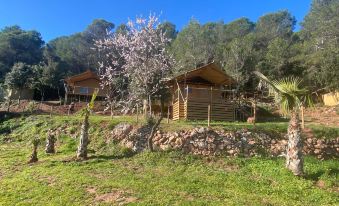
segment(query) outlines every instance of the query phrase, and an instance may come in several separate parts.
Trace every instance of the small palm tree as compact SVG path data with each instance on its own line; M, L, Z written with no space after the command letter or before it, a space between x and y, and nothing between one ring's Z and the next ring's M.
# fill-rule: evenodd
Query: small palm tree
M84 119L81 127L80 140L80 141L77 152L77 158L82 159L87 159L87 147L89 143L88 131L89 129L89 118L90 114L94 107L94 102L98 93L98 92L97 88L93 93L90 103L88 103L86 107L82 110L82 116L84 116Z
M302 105L313 105L308 90L303 88L300 88L301 80L300 78L291 77L278 80L270 80L260 72L256 71L253 73L261 79L261 80L265 82L269 89L270 93L274 95L275 102L280 106L282 113L290 115L290 120L287 133L288 139L288 144L286 154L286 167L294 173L292 174L298 175L298 176L303 174L303 165L302 146L301 131L299 117L299 110Z

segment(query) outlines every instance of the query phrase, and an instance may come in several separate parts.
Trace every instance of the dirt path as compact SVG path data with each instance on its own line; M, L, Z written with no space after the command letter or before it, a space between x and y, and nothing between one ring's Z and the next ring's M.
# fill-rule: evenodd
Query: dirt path
M328 126L337 127L339 127L339 106L335 107L320 107L310 108L305 111L305 122L308 123L313 123L320 124Z

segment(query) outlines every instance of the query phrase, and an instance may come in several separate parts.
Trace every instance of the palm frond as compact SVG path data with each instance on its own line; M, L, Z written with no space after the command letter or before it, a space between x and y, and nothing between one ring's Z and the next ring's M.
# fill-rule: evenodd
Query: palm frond
M278 80L269 80L266 76L259 72L255 70L254 74L264 81L269 85L270 94L274 96L275 101L280 107L282 112L286 114L293 110L298 109L301 105L308 106L313 105L312 100L307 89L301 88L300 87L302 79L295 77L289 77Z
M96 98L99 91L99 89L95 89L92 95L91 101L90 101L89 105L89 109L91 109L91 111L94 107L94 102Z
M280 90L277 88L276 88L275 84L271 81L264 75L262 73L258 71L254 71L253 73L262 80L266 83L267 83L270 91L273 90L277 92Z

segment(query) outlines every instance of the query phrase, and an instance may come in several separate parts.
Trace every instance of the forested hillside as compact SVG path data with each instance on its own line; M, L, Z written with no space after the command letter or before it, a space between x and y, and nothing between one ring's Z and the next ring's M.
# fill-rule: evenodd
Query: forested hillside
M172 39L168 46L177 63L173 72L177 73L213 61L217 63L240 83L239 87L245 89L252 88L254 79L251 74L253 70L258 70L272 78L279 78L287 76L303 76L310 87L312 91L327 91L339 88L339 72L338 68L339 52L338 42L339 30L339 0L313 0L311 9L302 22L297 22L294 16L288 11L279 11L261 16L256 23L245 17L227 23L221 22L210 22L203 24L192 18L183 29L178 31L172 22L164 22L158 26L159 31L165 32L167 37ZM26 81L19 84L39 90L63 88L61 80L67 76L82 72L88 69L97 70L99 64L106 56L100 54L94 45L95 41L104 39L113 33L123 33L127 27L123 24L117 26L112 22L101 19L95 19L84 31L68 36L59 37L48 42L44 42L38 31L26 31L17 26L10 26L3 28L0 33L0 84L6 85L13 80L13 75ZM302 24L301 31L294 31L295 24Z

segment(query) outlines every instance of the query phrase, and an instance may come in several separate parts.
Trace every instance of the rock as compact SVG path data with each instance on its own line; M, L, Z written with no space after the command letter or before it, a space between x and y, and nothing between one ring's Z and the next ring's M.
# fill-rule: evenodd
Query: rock
M175 142L176 145L181 146L182 146L183 142L180 138L177 138Z
M321 145L325 142L323 141L325 140L319 139L315 142L317 142L317 145Z
M253 140L251 140L247 143L250 145L254 145L256 142Z
M211 143L214 142L215 138L212 136L208 136L207 138L207 142Z
M220 143L218 146L219 151L220 150L223 150L224 148L224 144Z
M168 145L162 145L164 144L160 145L160 149L164 151L171 149L170 148L170 146Z
M170 136L168 140L168 142L175 142L176 138L175 136Z
M125 123L121 123L117 125L116 125L113 130L112 133L113 139L117 139L120 140L124 138L132 131L133 127L131 124Z
M314 155L315 153L316 155L321 153L321 150L319 149L315 149L314 151Z
M281 140L281 144L285 146L286 144L287 146L288 141L286 140Z
M167 139L163 137L164 138L162 138L158 141L163 144L164 143L168 140L169 139Z
M204 127L200 127L197 132L201 134L205 132L205 128Z
M128 141L124 143L124 146L131 149L134 147L134 142L132 141Z
M197 146L203 149L206 147L206 143L201 141L200 142L199 141L197 145L199 145Z
M313 141L312 138L307 138L307 142L310 144L312 144Z

